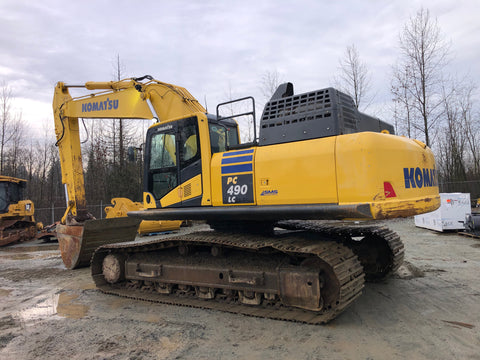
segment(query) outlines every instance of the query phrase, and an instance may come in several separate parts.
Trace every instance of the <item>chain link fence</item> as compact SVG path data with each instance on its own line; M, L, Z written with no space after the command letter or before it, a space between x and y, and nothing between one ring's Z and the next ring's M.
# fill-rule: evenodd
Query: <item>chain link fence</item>
M476 202L480 197L480 180L471 180L467 181L459 181L445 182L439 181L439 191L442 193L453 193L457 192L462 193L470 193L470 197L473 207L476 203Z
M51 207L35 208L35 220L38 222L42 222L45 226L60 221L64 214L66 210L66 206L55 206L53 203ZM87 209L94 217L98 219L102 219L106 217L105 207L113 205L109 203L102 203L97 205L87 205Z

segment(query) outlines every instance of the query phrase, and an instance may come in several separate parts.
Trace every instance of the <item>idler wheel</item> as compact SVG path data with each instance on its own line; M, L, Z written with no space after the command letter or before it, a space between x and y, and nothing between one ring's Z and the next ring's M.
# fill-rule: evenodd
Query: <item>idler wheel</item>
M125 261L123 256L114 254L109 254L104 258L102 266L102 272L104 277L106 281L112 284L116 283L122 280L124 280L125 276Z

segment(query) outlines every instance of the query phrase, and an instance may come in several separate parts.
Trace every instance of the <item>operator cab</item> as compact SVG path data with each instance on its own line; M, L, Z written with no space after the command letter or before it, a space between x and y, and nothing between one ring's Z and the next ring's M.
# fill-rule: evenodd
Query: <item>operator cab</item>
M200 139L200 128L204 123L204 119L194 116L155 126L148 130L146 140L144 186L144 191L153 194L157 203L178 186L202 174L202 153L207 151L206 146L210 147L211 155L228 150L239 145L240 140L237 122L232 118L220 118L213 115L207 115L209 142L204 139ZM202 197L198 197L188 202L184 201L172 206L198 206Z
M19 201L23 199L23 191L26 185L26 181L13 182L8 180L0 180L0 214L7 213L10 205L18 203Z

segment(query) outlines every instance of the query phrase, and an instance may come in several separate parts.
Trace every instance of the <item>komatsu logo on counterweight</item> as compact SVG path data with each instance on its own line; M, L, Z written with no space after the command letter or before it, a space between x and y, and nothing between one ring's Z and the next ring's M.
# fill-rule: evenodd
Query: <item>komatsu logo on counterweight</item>
M404 172L405 188L414 188L431 187L438 186L437 174L435 169L429 169L423 168L416 167L418 168L404 168L403 170Z
M111 100L108 98L104 101L100 101L85 103L82 104L82 112L86 112L99 111L107 110L118 109L119 104L119 100Z

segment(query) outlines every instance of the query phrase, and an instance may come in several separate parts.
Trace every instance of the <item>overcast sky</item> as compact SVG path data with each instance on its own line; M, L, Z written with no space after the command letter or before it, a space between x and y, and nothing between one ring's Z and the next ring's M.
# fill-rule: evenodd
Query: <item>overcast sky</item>
M131 1L108 1L0 0L0 83L5 82L13 91L16 111L21 111L23 119L40 129L43 121L53 121L51 104L55 83L60 81L76 85L88 81L108 81L114 79L116 58L119 54L124 77L137 77L148 74L159 80L186 87L203 105L206 99L211 113L218 102L227 101L231 92L233 97L253 96L263 103L264 99L260 90L262 76L268 71L277 71L283 80L293 82L297 93L332 86L332 78L338 73L339 61L348 46L354 44L372 76L372 92L377 93L374 108L388 101L392 66L398 57L398 37L403 26L422 6L429 10L432 18L436 18L443 35L451 44L450 73L469 77L480 86L479 54L480 50L480 0L434 0L422 1L392 0L335 1L329 0L225 1Z

